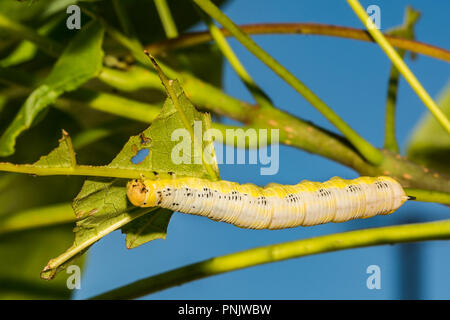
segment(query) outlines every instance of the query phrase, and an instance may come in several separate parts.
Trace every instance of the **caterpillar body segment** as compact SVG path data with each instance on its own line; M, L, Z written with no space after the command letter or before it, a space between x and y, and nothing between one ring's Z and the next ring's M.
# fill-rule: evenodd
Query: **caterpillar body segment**
M296 185L283 185L272 183L263 188L250 184L240 184L223 180L215 182L197 178L183 178L152 180L143 179L130 181L127 186L127 194L130 201L134 206L149 207L157 206L180 212L204 216L217 221L223 221L243 228L260 229L280 229L301 226L309 226L333 222L342 222L359 218L368 218L373 216L390 214L400 207L408 198L400 184L391 177L381 177L362 177L352 180L346 180L335 177L323 183L307 181L303 181Z

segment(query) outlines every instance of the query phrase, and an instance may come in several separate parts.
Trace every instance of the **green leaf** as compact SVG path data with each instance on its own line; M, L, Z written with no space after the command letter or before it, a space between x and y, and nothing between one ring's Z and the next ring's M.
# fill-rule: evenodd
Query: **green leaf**
M450 136L430 113L427 112L415 129L408 143L407 154L410 159L427 167L429 167L444 173L450 174ZM439 96L438 104L446 116L450 118L450 82Z
M41 157L38 161L33 164L35 167L46 168L74 168L76 165L76 159L71 140L67 132L63 130L63 137L59 141L58 147L51 151L48 155Z
M165 209L159 209L152 213L142 216L122 227L122 233L126 233L126 248L131 249L137 247L147 242L160 238L165 239L169 222L173 212L169 210Z
M98 75L102 67L103 52L101 48L104 33L103 26L98 22L93 21L85 26L69 44L55 64L51 72L41 85L32 92L21 108L13 121L5 131L0 139L0 156L8 156L14 153L15 149L16 138L24 131L29 129L39 114L45 110L62 94L76 89L94 76Z
M88 179L84 184L78 196L74 199L73 206L77 219L74 243L68 250L56 258L51 260L41 273L41 277L45 279L51 279L74 259L78 257L97 241L109 233L127 225L122 231L127 234L126 244L128 248L133 248L149 241L165 237L167 228L172 212L158 208L138 208L131 206L127 199L125 186L126 182L122 179ZM172 132L177 129L186 127L181 119L181 113L193 128L195 120L201 123L203 132L211 127L210 114L203 114L197 111L185 95L177 81L172 81L170 85L174 92L181 108L180 112L170 98L166 100L160 114L154 121L151 126L140 134L130 138L121 151L107 167L118 169L132 169L142 172L148 179L156 176L151 172L156 172L160 176L169 177L173 173L180 176L208 177L208 170L201 164L174 164L171 158L172 149L180 142L171 140ZM133 163L131 159L144 149L148 150L148 155L140 163ZM203 141L202 149L211 148L212 141ZM191 138L191 159L194 159L194 142ZM212 166L218 176L217 162Z

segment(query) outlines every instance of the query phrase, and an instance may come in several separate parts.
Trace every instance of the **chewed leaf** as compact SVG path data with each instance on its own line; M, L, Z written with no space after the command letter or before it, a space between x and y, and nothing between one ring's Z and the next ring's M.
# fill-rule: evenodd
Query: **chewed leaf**
M53 167L60 168L68 168L75 167L76 163L76 159L71 140L67 132L63 130L63 137L59 141L58 147L51 151L48 155L41 157L38 161L33 164L33 166L38 167L42 167L49 168Z
M126 233L126 248L131 249L140 246L140 245L153 240L161 238L165 238L167 231L168 224L173 212L169 210L165 209L158 209L150 214L145 215L129 223L122 228L122 233Z
M16 140L19 135L24 131L30 128L37 117L57 99L62 94L76 89L90 79L98 74L102 67L103 52L101 48L103 39L104 29L100 22L91 22L85 26L69 44L55 64L51 72L41 85L31 93L21 108L12 122L0 138L0 156L8 156L14 153Z
M122 228L122 232L127 234L126 241L128 248L133 248L149 241L165 237L167 228L172 212L164 209L134 207L128 202L125 185L127 181L120 179L92 179L86 180L78 196L74 199L73 206L77 219L74 243L69 249L58 257L50 261L41 274L42 279L52 279L56 273L64 268L69 262L83 253L94 243L112 231ZM190 176L202 178L210 178L208 171L202 163L202 159L194 158L198 153L195 149L194 141L190 141L192 164L175 164L172 160L172 150L180 141L172 141L172 133L178 129L185 129L185 122L180 119L180 111L190 125L204 132L212 126L209 115L198 112L187 98L177 81L172 81L170 85L176 95L181 110L176 108L172 100L168 97L159 115L148 129L137 135L130 138L120 152L106 168L135 170L141 173L147 178L154 178L158 176L169 176L173 174L180 176ZM211 147L213 141L201 141L202 150L209 148L215 161L214 151ZM217 163L212 163L213 171L218 175ZM144 154L136 161L136 154Z
M409 158L425 166L428 166L439 171L450 174L450 165L448 160L450 157L450 136L430 113L427 113L420 122L414 131L410 139L407 153ZM450 118L450 84L448 84L441 94L438 100L438 104L446 116Z

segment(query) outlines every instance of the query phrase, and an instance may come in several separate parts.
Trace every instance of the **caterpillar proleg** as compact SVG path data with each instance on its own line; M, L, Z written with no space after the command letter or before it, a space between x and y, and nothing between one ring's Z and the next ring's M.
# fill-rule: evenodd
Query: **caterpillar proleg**
M307 181L303 181L296 185L283 185L272 183L262 188L252 184L240 184L223 180L215 182L197 178L181 178L154 180L136 179L129 182L127 186L127 197L134 206L149 207L157 206L180 212L204 216L214 220L230 223L242 228L261 229L280 229L301 226L309 226L333 222L342 222L359 218L368 218L373 216L390 214L400 207L408 198L400 184L391 177L362 177L352 180L346 180L336 177L322 183Z

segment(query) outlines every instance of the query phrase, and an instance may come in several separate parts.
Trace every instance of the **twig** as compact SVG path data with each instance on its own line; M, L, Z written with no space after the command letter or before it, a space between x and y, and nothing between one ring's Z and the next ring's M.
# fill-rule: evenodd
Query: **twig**
M170 9L166 1L167 0L154 0L154 2L161 20L164 30L166 34L167 38L174 38L178 36L178 33L176 25L171 14Z
M450 239L450 219L436 222L413 224L367 229L334 234L309 239L301 240L266 246L217 257L189 265L146 278L102 294L90 299L131 299L140 297L175 286L211 276L250 267L258 265L317 254L348 249L399 243L446 239Z
M329 36L371 42L375 42L368 32L364 30L349 27L334 25L315 23L263 23L259 24L247 24L238 26L247 34L256 35L289 34L296 35L310 35ZM166 51L197 45L206 42L211 41L212 37L208 31L202 31L198 32L193 32L185 33L176 38L146 45L146 49L152 52L156 55ZM398 48L417 53L445 61L450 62L450 51L439 47L414 40L406 39L401 37L385 34L386 39L394 46ZM226 29L220 28L220 30L225 37L232 36Z
M450 122L442 111L430 96L396 51L390 44L383 35L376 27L372 21L368 16L358 1L359 0L347 0L347 1L358 17L366 27L368 31L377 42L385 53L407 81L429 110L448 133L450 133Z
M377 149L359 135L324 102L303 83L265 51L257 44L224 14L209 0L193 0L200 8L217 21L225 28L252 53L269 67L307 100L312 105L326 117L352 144L369 162L375 165L379 165L383 160L383 154Z

